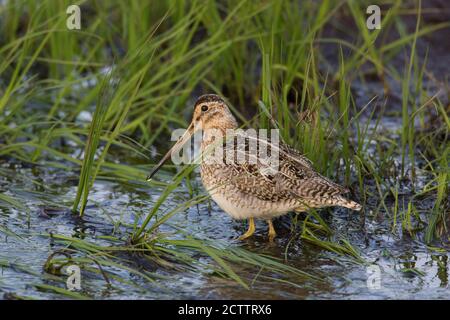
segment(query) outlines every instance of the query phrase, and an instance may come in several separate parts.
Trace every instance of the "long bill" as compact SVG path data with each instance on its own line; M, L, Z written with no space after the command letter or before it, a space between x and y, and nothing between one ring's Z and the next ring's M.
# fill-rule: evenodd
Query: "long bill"
M147 182L148 180L149 182L156 173L171 156L173 153L179 151L179 150L191 137L193 133L194 129L194 125L195 124L191 123L188 128L185 132L172 147L164 156L160 161L152 170L147 178Z

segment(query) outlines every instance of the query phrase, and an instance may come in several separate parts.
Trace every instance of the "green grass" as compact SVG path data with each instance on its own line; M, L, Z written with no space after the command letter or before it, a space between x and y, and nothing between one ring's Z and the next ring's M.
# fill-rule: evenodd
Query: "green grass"
M394 234L401 231L438 248L448 237L449 206L448 195L448 173L449 133L448 102L435 91L427 90L427 83L433 80L427 65L429 57L422 59L418 53L419 40L423 37L450 27L450 22L431 23L421 18L423 3L411 0L410 7L415 10L413 30L406 25L406 11L404 1L385 1L381 30L369 31L365 26L367 1L200 1L161 1L145 5L138 1L79 1L83 17L81 31L68 31L65 26L67 1L21 1L8 1L0 6L0 162L18 162L36 167L47 166L75 173L79 176L76 196L68 207L76 214L83 216L90 201L90 193L97 180L112 181L149 190L163 190L146 217L128 228L130 244L119 246L121 251L143 250L151 259L167 267L174 256L184 267L194 263L184 250L202 252L214 262L214 271L249 288L249 281L240 278L235 265L261 266L280 274L301 272L275 260L242 250L217 247L186 235L186 240L179 241L164 237L154 237L161 225L170 223L170 218L207 198L202 191L193 190L193 167L184 167L169 180L144 183L148 171L169 146L168 140L174 128L186 127L192 112L192 103L199 93L214 92L224 96L243 127L279 128L283 139L310 158L318 171L349 187L354 198L363 204L366 220L384 216ZM300 234L293 241L304 240L329 251L361 261L360 253L348 239L334 237L321 212L312 212L300 225ZM86 240L59 238L82 254L76 259L89 259L85 255L100 254L102 263L123 266L117 257L105 253L114 249L92 246ZM161 206L176 188L183 188L185 180L193 197L161 215ZM374 76L384 89L361 100L354 93L357 85L366 86ZM18 195L0 194L0 202L25 212L23 200ZM390 132L380 130L386 117L401 118L401 125ZM92 121L86 124L78 119L81 111L92 113ZM0 233L21 237L5 227L0 227ZM390 95L399 93L401 101L394 106ZM38 289L56 291L54 287L41 285ZM335 53L329 57L326 46L332 46ZM149 156L153 146L158 151L156 156ZM347 37L349 26L355 31ZM152 276L140 274L150 281Z

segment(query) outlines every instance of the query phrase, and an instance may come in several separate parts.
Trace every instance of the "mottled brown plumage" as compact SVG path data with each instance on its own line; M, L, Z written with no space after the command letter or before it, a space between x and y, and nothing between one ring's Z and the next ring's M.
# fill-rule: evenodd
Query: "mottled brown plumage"
M269 224L269 236L272 240L275 235L271 219L291 211L305 211L311 208L318 208L330 206L341 206L355 210L360 210L361 206L357 203L347 199L343 196L348 190L316 172L310 161L296 150L281 142L275 144L269 139L240 132L236 121L223 99L215 95L204 95L197 100L194 110L193 120L188 129L188 136L182 138L174 147L183 144L190 135L200 127L203 131L202 148L201 176L203 184L213 199L223 210L236 219L250 219L249 230L240 238L244 239L254 232L254 218L265 219ZM260 158L256 152L250 152L250 141L256 141L257 148L266 148L269 156L278 153L278 163L277 170L272 170L265 158ZM221 158L214 155L217 148L222 148ZM155 169L153 174L168 157L167 154ZM216 138L218 131L224 139ZM225 156L232 154L231 158Z

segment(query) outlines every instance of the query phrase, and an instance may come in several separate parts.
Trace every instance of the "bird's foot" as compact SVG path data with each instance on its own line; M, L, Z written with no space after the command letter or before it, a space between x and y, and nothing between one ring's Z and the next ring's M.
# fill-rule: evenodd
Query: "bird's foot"
M237 239L242 240L244 240L253 235L255 231L256 228L255 227L254 218L249 218L249 226L247 231Z
M276 232L273 226L272 220L267 220L267 222L269 226L268 234L269 238L269 241L272 242L273 242L273 241L276 236Z

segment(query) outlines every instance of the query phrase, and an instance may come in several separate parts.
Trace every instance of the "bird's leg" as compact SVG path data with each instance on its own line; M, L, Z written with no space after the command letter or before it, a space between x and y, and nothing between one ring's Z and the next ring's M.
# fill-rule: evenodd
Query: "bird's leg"
M267 221L269 228L268 232L269 240L270 241L272 242L273 240L276 236L276 232L275 230L271 219L267 220Z
M252 217L250 218L249 219L249 225L248 229L244 234L239 237L239 240L243 240L251 236L252 236L255 231L255 227L254 218Z

